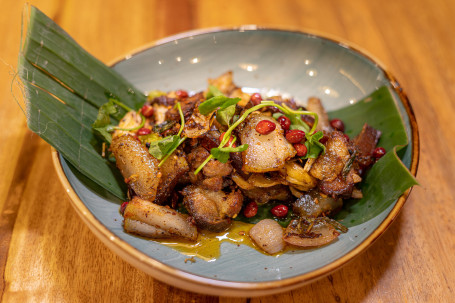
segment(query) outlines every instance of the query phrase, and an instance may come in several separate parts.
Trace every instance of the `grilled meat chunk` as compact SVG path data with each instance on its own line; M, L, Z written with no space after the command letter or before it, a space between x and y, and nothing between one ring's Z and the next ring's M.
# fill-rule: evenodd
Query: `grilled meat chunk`
M305 193L298 199L293 203L293 209L294 213L298 214L303 217L313 217L313 218L323 215L321 214L327 215L341 208L343 204L341 199L336 199L321 195L317 190L312 190Z
M286 201L292 198L292 196L288 187L283 185L275 185L275 186L264 188L259 188L257 187L253 189L247 190L242 190L243 194L247 197L255 201L260 204L266 203L273 200Z
M183 189L182 193L184 197L183 201L186 208L195 221L198 227L212 231L217 232L224 230L230 226L232 217L238 214L242 206L243 201L243 197L240 191L233 191L228 194L222 191L213 191L202 188L201 186L189 185Z
M321 193L334 197L337 196L342 196L343 198L347 198L351 197L352 192L354 188L354 185L362 180L360 176L358 176L354 170L355 169L351 169L345 177L343 174L338 175L334 180L330 181L323 181L319 182L318 186Z
M320 99L315 97L311 97L308 99L307 106L307 110L313 112L314 112L318 115L319 121L317 126L316 127L316 131L324 131L329 132L333 130L330 124L330 123L327 112L325 110Z
M160 183L162 175L158 167L159 161L150 154L146 147L143 146L137 139L130 135L123 135L112 140L111 149L116 159L116 163L127 184L142 198L147 200L154 201L156 196L158 187Z
M182 176L189 171L189 166L185 157L184 154L178 152L174 152L163 164L160 168L161 176L156 196L154 203L160 204L164 204L171 194Z
M381 131L377 130L365 123L363 126L362 130L357 137L354 138L354 143L357 148L357 153L356 157L355 162L357 162L361 168L368 167L373 163L374 159L372 155L373 152L381 135Z
M283 131L279 123L274 119L268 116L258 112L253 112L239 128L239 133L241 144L248 144L248 149L242 152L243 165L241 170L248 172L262 173L272 171L276 171L284 167L285 161L295 156L296 152L292 145L287 141L283 135ZM255 130L257 123L263 120L268 120L276 124L276 129L267 135L262 135Z
M326 144L326 150L325 154L319 156L316 160L312 166L310 170L310 174L314 177L320 180L329 181L333 181L342 171L346 164L349 160L351 156L349 152L347 144L347 140L342 132L337 131L333 131L330 136Z
M191 116L196 106L200 103L204 101L204 96L202 92L199 92L189 97L182 101L180 101L181 107L185 120L188 120ZM166 119L169 120L173 120L179 122L180 122L180 116L178 110L175 108L170 108L166 113Z
M303 247L312 247L321 246L329 243L336 239L340 234L333 226L325 221L316 219L310 222L304 219L299 220L295 220L291 221L285 231L284 237L284 241L292 245Z

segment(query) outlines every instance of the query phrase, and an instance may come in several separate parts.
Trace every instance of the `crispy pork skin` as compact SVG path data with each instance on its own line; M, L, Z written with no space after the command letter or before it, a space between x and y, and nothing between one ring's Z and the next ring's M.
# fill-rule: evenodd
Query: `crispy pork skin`
M125 135L123 136L117 137L112 140L111 149L116 159L116 164L128 185L142 198L147 200L154 201L156 196L158 187L160 183L162 175L158 167L159 161L150 154L147 148L142 145L137 139L130 135Z
M189 171L189 166L185 157L182 153L174 152L163 164L160 168L161 176L156 196L155 203L160 204L165 204L166 200L168 199L182 176Z
M180 213L166 206L161 206L135 196L128 204L125 209L124 214L125 223L124 226L127 231L144 235L147 234L152 235L156 234L159 237L172 237L183 238L194 241L197 239L197 228L186 215ZM135 221L141 222L149 226L147 226L133 221Z
M283 131L279 123L271 117L258 112L253 112L241 126L239 132L240 140L242 144L248 144L248 149L242 152L243 165L242 170L246 172L261 173L272 171L276 171L284 167L285 161L295 156L296 152L292 145L287 141L283 135ZM263 120L268 120L276 124L275 130L266 135L262 135L255 130L256 125Z

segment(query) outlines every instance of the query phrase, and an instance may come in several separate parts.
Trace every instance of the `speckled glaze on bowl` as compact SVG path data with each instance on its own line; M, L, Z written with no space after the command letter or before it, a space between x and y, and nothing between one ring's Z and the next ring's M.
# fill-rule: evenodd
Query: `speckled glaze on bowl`
M419 142L417 125L411 106L399 85L389 73L368 55L347 44L320 35L276 29L262 29L251 25L235 29L213 29L188 32L161 40L117 62L113 68L127 78L138 88L145 92L156 89L164 90L181 89L196 91L205 90L207 78L218 76L228 70L233 70L235 83L252 91L258 90L265 93L289 94L304 102L311 96L319 96L327 109L331 110L349 105L385 84L390 88L403 119L410 142L404 153L403 162L415 176L419 155ZM350 228L348 233L341 235L338 241L320 248L287 253L278 257L264 255L249 247L223 243L221 247L221 256L216 261L208 262L198 259L193 263L184 261L187 257L172 249L151 241L124 233L122 226L122 219L118 211L120 202L90 188L78 178L63 158L53 151L55 166L77 212L94 233L112 250L131 264L158 279L177 287L192 291L221 296L252 296L272 294L293 289L323 276L340 267L366 248L386 230L401 209L410 191L406 192L393 204L378 216L360 225Z

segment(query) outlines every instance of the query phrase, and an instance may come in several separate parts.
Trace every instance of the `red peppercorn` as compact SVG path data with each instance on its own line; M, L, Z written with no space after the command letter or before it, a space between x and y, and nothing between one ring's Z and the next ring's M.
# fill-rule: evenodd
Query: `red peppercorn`
M123 215L127 205L128 205L129 202L125 201L127 202L123 202L121 205L120 209L120 213Z
M245 217L249 218L253 217L257 214L258 210L258 206L256 202L253 201L246 205L246 206L243 212Z
M377 159L381 158L382 157L386 154L386 150L382 147L377 147L373 152L373 157Z
M151 130L147 128L141 128L137 131L137 135L141 136L143 135L147 135L151 133Z
M177 90L175 93L178 99L184 99L188 97L188 92L184 90Z
M349 136L346 134L344 134L345 139L349 142L350 140Z
M345 128L344 123L339 119L334 119L330 121L331 126L335 129L339 131L344 132Z
M286 216L288 212L288 207L285 205L281 204L272 208L271 211L272 214L277 217L282 218Z
M289 118L283 115L284 116L280 116L277 120L280 124L283 130L288 130L290 128L291 122Z
M230 145L234 138L235 137L231 136L228 141L224 147L225 147ZM223 132L223 134L222 132L219 138L219 139L220 144L223 140L224 136L226 133L227 132ZM232 147L236 147L236 143L234 143Z
M328 141L329 137L327 135L323 135L323 137L318 141L323 144L324 144Z
M263 135L266 135L270 133L276 129L276 124L273 122L269 120L261 120L256 126L255 128L257 132Z
M293 144L296 143L300 143L305 137L305 133L304 131L293 129L295 130L290 130L285 136L288 141L289 142Z
M141 109L141 113L146 117L151 117L153 114L154 110L152 106L148 105L144 105Z
M295 149L297 152L297 156L300 157L304 157L307 153L307 147L303 144L297 143L293 145Z
M257 105L261 103L262 99L263 100L261 95L259 93L255 93L251 95L250 99L253 104L253 105Z

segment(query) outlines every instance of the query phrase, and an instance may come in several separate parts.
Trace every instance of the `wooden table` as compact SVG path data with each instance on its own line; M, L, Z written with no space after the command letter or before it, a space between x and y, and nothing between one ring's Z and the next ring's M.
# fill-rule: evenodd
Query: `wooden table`
M3 174L0 183L0 245L1 297L4 302L99 302L103 301L206 302L453 302L455 282L455 191L454 186L455 156L455 0L384 0L380 1L362 0L251 1L239 0L222 1L199 0L154 1L94 0L62 1L31 1L70 33L83 47L105 63L149 42L178 32L199 28L230 25L253 24L315 30L348 40L367 50L384 63L400 81L412 103L420 127L421 155L418 179L421 185L414 188L403 210L389 230L366 251L340 270L314 283L293 291L273 296L249 299L211 297L183 291L155 280L123 261L104 246L87 228L73 210L53 167L49 145L27 129L25 116L18 104L23 99L14 76L19 48L21 17L24 1L4 0L0 3L0 36L3 42L0 48L0 103L0 129L2 141L0 145L0 170Z

